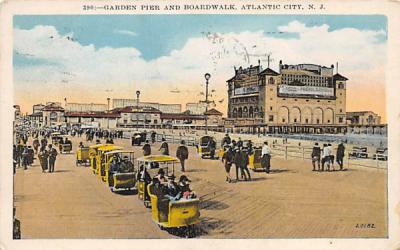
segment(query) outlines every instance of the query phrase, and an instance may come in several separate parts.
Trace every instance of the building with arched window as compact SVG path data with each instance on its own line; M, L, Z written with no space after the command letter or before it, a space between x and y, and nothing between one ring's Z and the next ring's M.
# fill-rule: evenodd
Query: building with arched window
M236 126L259 128L262 127L270 132L314 132L320 128L326 127L328 132L344 132L346 124L346 84L347 78L338 73L334 74L334 65L329 67L312 64L304 64L290 65L284 64L280 60L278 73L270 68L262 69L261 65L235 69L235 75L227 81L228 85L228 119L233 119Z

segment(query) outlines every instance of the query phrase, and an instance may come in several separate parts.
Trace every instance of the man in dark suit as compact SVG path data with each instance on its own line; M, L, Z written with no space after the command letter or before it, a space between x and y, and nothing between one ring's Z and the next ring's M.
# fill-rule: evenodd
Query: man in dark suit
M185 160L187 160L189 154L188 149L185 145L185 141L183 139L177 149L176 156L180 161L181 165L181 171L184 172L185 172Z
M52 147L52 144L49 144L48 149L49 147L49 171L48 171L49 173L54 172L54 170L56 158L58 154L56 149Z

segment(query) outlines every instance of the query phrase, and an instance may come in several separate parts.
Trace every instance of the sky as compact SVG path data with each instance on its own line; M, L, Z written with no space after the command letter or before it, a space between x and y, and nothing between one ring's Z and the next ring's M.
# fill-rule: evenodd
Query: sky
M21 16L14 16L14 51L13 55L15 96L15 104L20 104L24 112L30 112L33 104L49 101L61 101L66 97L69 102L84 102L107 103L106 98L134 98L137 88L141 91L141 100L165 103L180 103L195 102L204 99L204 73L211 73L210 88L218 110L226 113L227 101L226 80L234 75L234 67L256 65L260 59L262 66L267 67L267 54L271 54L270 68L277 70L279 59L288 64L310 63L328 66L339 63L339 73L348 78L347 111L373 110L385 118L385 76L387 29L387 20L385 16L377 15L245 15L83 15Z

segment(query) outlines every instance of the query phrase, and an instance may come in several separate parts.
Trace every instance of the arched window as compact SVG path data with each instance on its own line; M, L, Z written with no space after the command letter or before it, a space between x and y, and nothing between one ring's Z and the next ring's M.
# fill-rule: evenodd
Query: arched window
M253 113L253 107L250 107L249 110L249 118L253 118L254 114Z
M57 113L55 112L51 112L50 115L50 121L57 121Z
M233 116L232 114L233 118L237 118L237 110L235 107L233 110Z
M247 118L248 116L248 111L247 107L244 107L243 110L243 118Z
M270 77L268 81L268 84L274 84L274 80L273 77Z
M238 110L238 118L242 118L242 109L241 106Z

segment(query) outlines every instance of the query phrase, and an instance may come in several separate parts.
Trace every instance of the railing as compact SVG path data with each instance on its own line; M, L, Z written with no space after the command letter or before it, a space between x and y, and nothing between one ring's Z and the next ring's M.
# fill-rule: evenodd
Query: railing
M347 168L351 166L356 166L379 169L387 169L387 155L373 152L357 152L358 157L354 157L350 156L350 153L354 152L352 148L345 150L344 164ZM276 157L281 158L286 160L291 159L295 159L310 160L311 165L311 159L312 147L308 146L302 146L283 144L272 143L272 138L268 141L271 148L271 153L272 157ZM163 137L169 144L179 144L183 139L186 145L190 146L194 146L198 144L200 136L181 135L162 133L156 133L156 141L161 142ZM147 132L147 140L151 141L151 134ZM221 140L217 140L217 147L221 146ZM261 145L261 142L253 141L254 145ZM336 152L337 148L333 148L333 152ZM247 139L244 135L242 139ZM360 157L365 155L365 158ZM336 153L335 155L335 162L336 160ZM128 138L125 135L124 138Z

